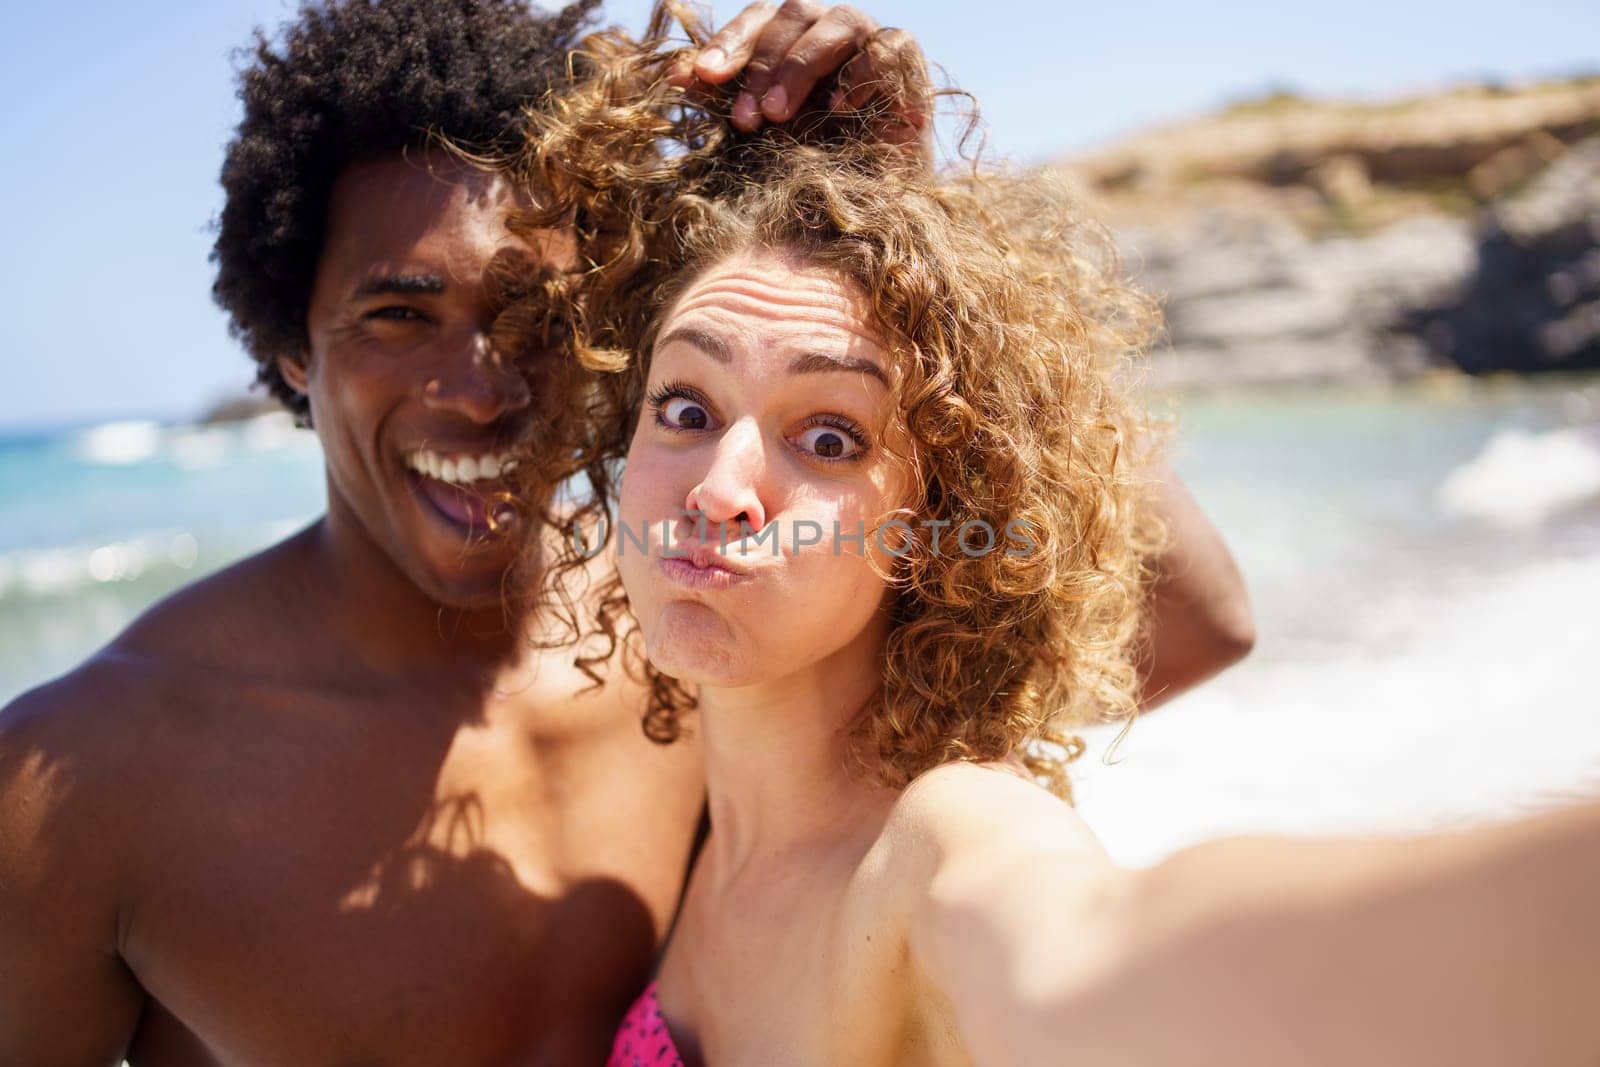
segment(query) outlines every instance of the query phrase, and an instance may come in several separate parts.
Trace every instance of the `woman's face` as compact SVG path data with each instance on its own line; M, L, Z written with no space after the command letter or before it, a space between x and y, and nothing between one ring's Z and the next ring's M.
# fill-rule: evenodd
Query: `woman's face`
M623 476L616 543L619 569L654 665L669 676L710 686L744 686L842 665L841 656L876 657L885 627L886 581L872 568L893 562L877 540L875 527L903 498L900 469L883 448L890 422L889 358L872 333L861 294L841 278L780 252L747 252L714 265L695 280L667 313L657 334L645 401Z

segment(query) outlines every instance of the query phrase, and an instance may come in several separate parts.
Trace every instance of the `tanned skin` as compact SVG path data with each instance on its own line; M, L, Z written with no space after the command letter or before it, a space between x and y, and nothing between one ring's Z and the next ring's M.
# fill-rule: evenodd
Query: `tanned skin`
M517 438L537 407L528 385L487 343L496 307L490 266L508 252L562 269L572 249L559 232L519 243L503 225L517 194L435 152L421 150L350 166L336 185L307 321L308 348L279 362L288 380L308 396L327 462L328 513L304 531L165 600L77 670L20 698L0 714L0 1064L188 1067L215 1064L571 1064L603 1062L617 1019L643 984L675 909L704 797L702 758L693 741L657 747L639 729L644 695L616 670L598 690L572 666L573 651L531 652L542 618L508 614L501 581L531 529L490 538L439 510L404 462L418 448L466 456L496 451ZM709 42L692 76L719 85L747 71L746 87L783 84L797 101L821 77L858 59L876 24L851 8L754 4ZM1211 636L1204 676L1244 653L1237 640ZM760 112L735 116L746 127L791 116L762 92Z

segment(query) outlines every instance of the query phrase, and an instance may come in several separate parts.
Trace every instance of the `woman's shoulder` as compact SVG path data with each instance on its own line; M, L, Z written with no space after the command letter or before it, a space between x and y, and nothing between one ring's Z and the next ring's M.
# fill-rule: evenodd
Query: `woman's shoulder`
M873 866L896 884L901 900L908 903L925 898L953 880L965 881L967 875L1002 870L1047 859L1081 863L1086 876L1109 869L1109 861L1101 845L1074 809L1011 765L952 762L923 773L906 786L893 803L873 851Z
M1082 849L1101 852L1097 841L1074 809L1011 764L952 762L922 773L904 789L891 810L886 831L910 845L940 853L1019 848Z
M949 763L920 775L896 796L864 868L873 944L888 940L893 948L893 981L907 1006L905 1028L936 1044L963 1029L953 997L965 988L954 976L976 974L992 963L993 947L1040 937L1115 875L1103 850L1072 807L1009 765ZM894 939L878 939L878 931L894 931Z

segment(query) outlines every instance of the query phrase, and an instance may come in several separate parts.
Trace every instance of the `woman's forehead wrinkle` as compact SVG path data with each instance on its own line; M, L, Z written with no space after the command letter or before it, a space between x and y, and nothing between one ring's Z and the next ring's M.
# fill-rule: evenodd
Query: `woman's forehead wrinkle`
M750 318L760 319L781 331L849 335L835 338L841 343L857 347L863 342L875 350L882 348L868 321L864 302L841 283L826 276L796 277L793 284L752 278L742 274L708 278L694 286L675 309L674 321L695 313L721 325L744 332Z

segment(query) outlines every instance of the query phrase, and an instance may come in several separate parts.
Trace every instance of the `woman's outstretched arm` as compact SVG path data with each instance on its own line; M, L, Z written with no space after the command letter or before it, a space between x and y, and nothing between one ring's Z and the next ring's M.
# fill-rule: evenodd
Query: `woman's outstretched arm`
M1388 1064L1575 1066L1600 1059L1600 802L1505 826L1405 840L1234 839L1200 845L1146 871L1118 871L1084 842L1085 832L1070 811L1027 784L968 767L919 797L935 859L910 928L912 957L929 982L952 1003L962 1038L980 1066L1047 1063L1162 1067Z

